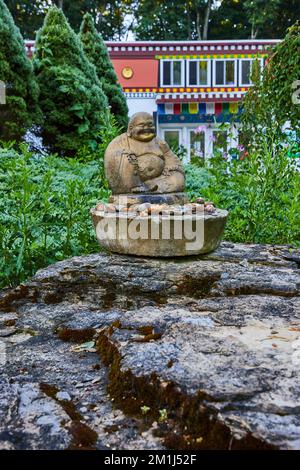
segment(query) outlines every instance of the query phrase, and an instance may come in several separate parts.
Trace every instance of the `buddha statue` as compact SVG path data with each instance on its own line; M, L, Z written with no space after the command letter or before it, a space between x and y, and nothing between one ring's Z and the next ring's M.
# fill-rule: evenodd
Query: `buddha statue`
M157 137L153 117L148 112L138 112L131 117L127 131L114 139L107 147L104 158L105 171L112 193L108 202L102 202L90 210L99 243L101 247L113 252L132 255L158 257L168 257L192 255L210 252L218 246L226 223L227 211L217 209L210 203L199 197L195 202L191 202L184 191L185 177L182 163L165 142Z
M126 194L149 195L173 193L180 193L184 190L185 178L182 164L178 157L173 153L166 142L156 137L155 127L153 117L148 113L144 112L140 112L133 115L130 119L127 132L117 137L109 144L105 153L105 170L110 186L114 195Z

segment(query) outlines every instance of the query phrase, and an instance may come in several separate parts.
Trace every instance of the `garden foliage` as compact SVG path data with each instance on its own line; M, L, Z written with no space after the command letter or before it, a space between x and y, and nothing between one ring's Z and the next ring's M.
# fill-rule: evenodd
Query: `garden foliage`
M280 244L291 244L295 246L300 246L300 173L296 169L295 161L288 157L288 149L281 146L280 142L274 142L270 149L267 141L251 152L245 158L228 161L221 155L214 156L210 161L209 172L211 176L208 186L199 186L199 194L214 202L216 206L229 210L229 217L225 232L225 239L235 242ZM197 193L196 188L193 193Z
M18 151L8 147L0 149L0 287L13 284L18 284L32 275L40 268L67 257L99 251L89 212L90 208L95 205L97 201L107 199L109 192L103 183L97 160L87 163L82 163L72 159L63 159L57 156L48 156L32 155L23 143Z
M260 139L265 140L271 132L261 133L266 129L273 129L273 135L277 135L277 138L281 133L283 139L282 129L288 125L292 129L298 133L298 138L300 135L300 78L299 74L300 68L300 21L290 28L285 38L275 46L262 72L258 69L258 64L254 67L252 79L255 85L247 92L244 102L244 110L242 118L244 130L247 131L251 141Z

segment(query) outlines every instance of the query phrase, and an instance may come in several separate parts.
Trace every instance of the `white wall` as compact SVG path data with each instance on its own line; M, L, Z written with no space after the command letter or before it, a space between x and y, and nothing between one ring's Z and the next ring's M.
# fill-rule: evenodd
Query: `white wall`
M147 112L151 114L153 114L153 112L157 111L157 106L155 98L127 98L127 103L129 110L129 117L138 112Z

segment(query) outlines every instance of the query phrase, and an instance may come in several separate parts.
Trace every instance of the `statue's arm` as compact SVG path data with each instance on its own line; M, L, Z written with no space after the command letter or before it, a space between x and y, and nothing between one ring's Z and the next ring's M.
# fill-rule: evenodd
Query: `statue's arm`
M185 182L185 178L184 169L182 164L179 158L172 152L167 143L159 139L158 138L158 143L164 157L165 162L165 166L161 176L158 177L151 180L151 184L157 186L155 192L160 193L181 192L184 190Z
M105 153L104 160L105 173L111 188L114 194L129 193L136 187L141 185L141 181L137 170L136 159L135 155L128 150L124 144L123 139L120 139L121 136L113 140L109 145Z
M184 169L182 163L178 157L173 153L169 146L165 141L159 140L159 144L164 156L165 161L165 165L164 169L163 174L168 175L172 172L178 172L184 175Z

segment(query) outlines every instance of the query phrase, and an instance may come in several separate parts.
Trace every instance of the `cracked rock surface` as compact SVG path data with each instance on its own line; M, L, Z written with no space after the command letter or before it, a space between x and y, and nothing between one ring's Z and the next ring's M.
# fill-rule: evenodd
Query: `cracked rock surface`
M0 293L0 449L254 449L300 449L300 252L287 247L232 244L223 242L218 250L208 255L173 260L149 259L100 253L88 256L71 258L41 270L28 282Z

